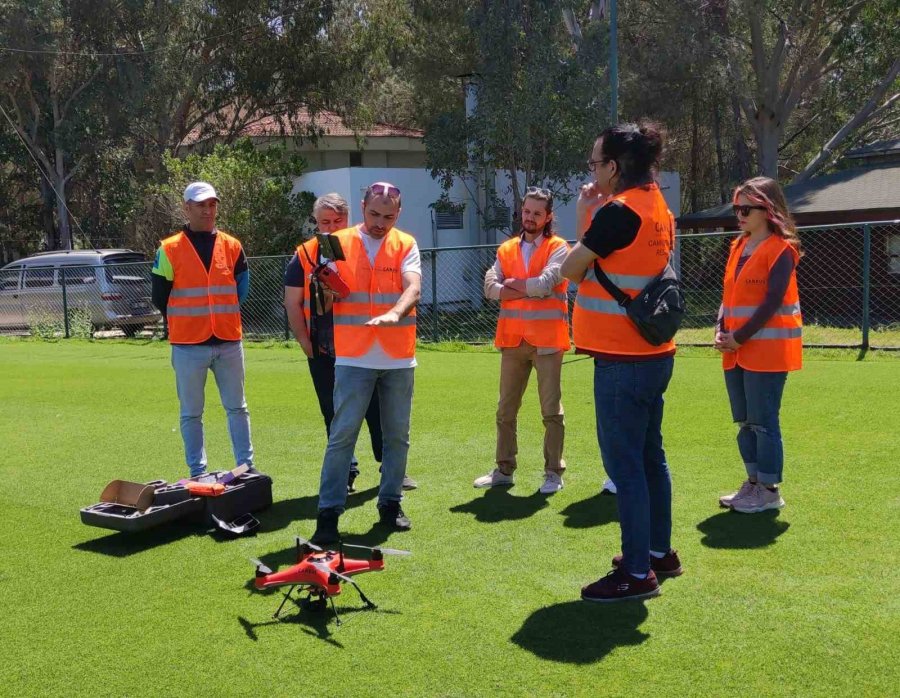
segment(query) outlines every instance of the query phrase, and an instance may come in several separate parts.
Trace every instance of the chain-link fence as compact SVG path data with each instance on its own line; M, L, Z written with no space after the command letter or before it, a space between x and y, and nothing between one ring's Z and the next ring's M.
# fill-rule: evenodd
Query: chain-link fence
M798 274L806 346L900 348L900 222L891 222L800 229L805 252ZM163 336L163 323L150 298L150 262L88 266L25 266L0 271L0 333L32 334L49 337ZM500 305L483 297L483 274L494 261L497 245L422 249L423 284L417 322L419 339L426 342L449 341L483 343L492 341ZM679 234L677 262L688 302L689 314L677 338L681 344L710 345L722 293L722 278L732 233ZM249 258L251 288L242 308L244 332L248 339L289 339L291 335L283 306L283 279L289 256Z

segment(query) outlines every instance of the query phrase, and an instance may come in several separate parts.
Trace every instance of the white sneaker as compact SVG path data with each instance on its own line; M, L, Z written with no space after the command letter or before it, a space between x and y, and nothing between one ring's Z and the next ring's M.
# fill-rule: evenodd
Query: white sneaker
M758 513L772 509L780 509L786 505L780 493L780 489L772 491L761 484L757 484L749 495L740 499L736 498L733 500L731 505L733 510L738 512L747 514Z
M720 507L725 508L730 508L735 500L743 499L750 495L754 490L756 484L747 479L743 482L738 491L720 497L719 500Z
M560 475L551 471L546 471L544 477L544 481L538 491L542 494L554 494L563 488L563 481Z
M498 468L496 468L488 474L478 478L474 481L473 486L476 488L488 488L500 485L513 485L514 481L513 476L502 473Z
M617 494L617 489L615 484L611 479L607 478L603 484L601 490L601 494L605 493L609 493L614 495Z

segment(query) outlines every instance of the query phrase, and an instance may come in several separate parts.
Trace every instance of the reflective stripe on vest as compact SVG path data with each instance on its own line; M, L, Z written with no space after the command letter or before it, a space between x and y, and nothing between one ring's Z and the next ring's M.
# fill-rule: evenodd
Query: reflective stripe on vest
M747 370L763 372L779 372L799 369L802 364L802 318L795 269L792 273L781 305L759 330L734 351L723 353L723 367L728 370L738 365ZM765 300L768 290L768 279L772 268L786 250L790 250L796 264L800 255L779 235L770 235L752 251L736 276L738 264L748 239L742 236L732 243L725 272L722 307L725 331L733 332L741 328Z
M750 318L760 306L734 306L729 308L724 308L724 317L735 318ZM780 306L775 312L776 315L789 316L801 313L799 302L792 304Z
M364 356L377 343L388 356L395 359L413 358L415 354L416 329L415 308L395 325L366 325L372 318L390 311L402 295L403 287L401 268L404 260L416 242L413 237L397 229L392 229L385 237L374 259L374 264L370 263L358 229L354 227L331 234L339 239L346 259L336 263L337 272L351 290L347 298L335 300L333 306L335 357L352 358Z
M240 304L234 304L232 305L216 305L192 307L172 307L168 308L167 315L170 317L198 317L206 315L220 313L240 313Z
M166 310L170 342L177 344L199 344L214 336L224 341L236 341L242 338L241 316L233 267L241 255L241 245L236 239L223 231L216 232L209 269L207 270L193 245L183 231L162 240L162 247L174 270L173 286L170 293Z
M191 287L187 288L173 289L170 294L170 298L189 298L202 297L210 295L224 295L236 292L236 286L202 286L198 287Z
M630 208L640 218L640 226L633 242L627 247L596 261L613 283L633 298L661 273L668 262L674 242L674 221L656 184L627 189L610 200ZM580 349L607 354L636 355L655 355L675 350L674 340L655 347L642 337L624 309L599 283L591 264L579 285L572 316L574 344Z
M523 341L535 347L567 350L570 346L568 322L567 281L562 278L547 296L537 297L530 296L513 300L501 300L495 337L495 347L502 348L518 347ZM522 248L522 240L519 236L505 242L497 249L497 258L504 278L530 279L539 277L545 270L551 256L562 247L569 247L560 236L553 235L542 239L532 254L526 269Z
M334 320L334 325L351 326L365 326L372 318L367 315L343 315L335 315ZM416 318L413 314L400 319L395 325L385 327L407 327L416 325Z

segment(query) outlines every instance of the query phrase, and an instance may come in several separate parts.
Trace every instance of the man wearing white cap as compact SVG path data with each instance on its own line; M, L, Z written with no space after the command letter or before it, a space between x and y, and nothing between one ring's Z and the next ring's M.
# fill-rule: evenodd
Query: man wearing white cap
M212 370L227 417L235 463L253 466L253 450L250 437L250 422L244 391L244 368L240 303L246 298L249 287L249 268L239 240L215 227L219 199L213 187L207 182L193 182L185 188L183 210L187 223L182 229L163 240L157 252L152 272L152 300L166 318L180 408L180 423L186 461L192 477L206 471L207 463L202 420L207 374Z

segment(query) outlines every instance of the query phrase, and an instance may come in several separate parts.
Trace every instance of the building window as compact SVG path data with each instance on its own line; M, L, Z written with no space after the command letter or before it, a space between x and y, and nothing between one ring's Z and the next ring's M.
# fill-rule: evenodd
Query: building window
M891 234L886 237L886 242L888 262L888 273L900 275L900 234Z
M446 229L458 230L463 229L463 212L441 212L435 211L435 225L437 230L448 230Z
M353 151L349 153L350 167L362 167L362 152L358 151Z

